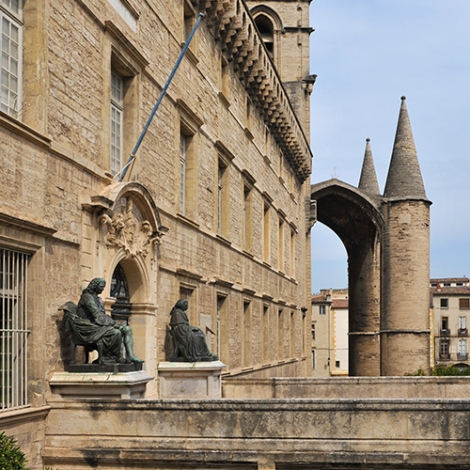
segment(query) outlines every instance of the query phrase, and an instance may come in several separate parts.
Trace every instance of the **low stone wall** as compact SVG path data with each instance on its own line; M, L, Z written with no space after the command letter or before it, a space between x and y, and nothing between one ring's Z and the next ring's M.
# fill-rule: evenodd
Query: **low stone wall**
M387 399L394 398L398 399L443 398L453 399L458 398L466 399L470 397L470 377L437 377L418 376L414 377L365 377L309 378L272 378L266 379L230 378L223 378L223 397L228 398L266 399L277 398L281 399L300 398L314 398Z
M443 398L347 398L339 398L176 400L124 400L112 403L99 400L87 401L53 401L47 421L44 454L44 464L63 470L95 468L138 470L149 468L156 470L179 469L261 469L265 470L347 468L377 469L390 468L402 469L456 468L470 468L470 429L468 425L470 414L470 399Z

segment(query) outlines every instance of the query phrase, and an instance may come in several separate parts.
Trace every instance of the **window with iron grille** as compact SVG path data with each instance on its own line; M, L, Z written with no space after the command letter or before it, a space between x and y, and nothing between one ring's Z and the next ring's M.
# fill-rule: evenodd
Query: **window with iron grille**
M1 410L8 410L27 406L27 340L29 332L27 328L26 290L27 268L30 255L5 249L0 249L0 394Z
M22 18L22 0L0 0L0 24L1 46L1 57L0 66L1 70L0 87L0 110L16 118L20 112L21 104L22 59L22 35L23 31Z

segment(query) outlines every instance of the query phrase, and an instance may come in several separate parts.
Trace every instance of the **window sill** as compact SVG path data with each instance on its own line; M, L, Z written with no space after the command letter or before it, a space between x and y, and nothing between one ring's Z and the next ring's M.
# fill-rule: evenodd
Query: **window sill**
M24 408L6 411L0 411L0 428L4 428L8 425L19 424L25 422L37 421L44 420L49 412L51 408L50 406L34 407L29 406Z

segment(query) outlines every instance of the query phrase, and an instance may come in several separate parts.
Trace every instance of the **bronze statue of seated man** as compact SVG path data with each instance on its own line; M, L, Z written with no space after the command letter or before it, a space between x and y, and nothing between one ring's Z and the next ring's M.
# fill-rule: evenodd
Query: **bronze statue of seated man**
M144 362L134 355L132 330L130 326L123 325L106 314L102 300L99 296L104 290L106 283L103 278L94 278L83 292L77 306L72 302L68 302L59 309L64 310L64 318L66 325L66 330L71 333L72 345L72 364L75 364L75 345L83 345L87 354L91 350L95 348L98 352L98 359L93 363L102 364L124 363L129 362L140 363ZM123 356L123 343L126 353L126 357Z

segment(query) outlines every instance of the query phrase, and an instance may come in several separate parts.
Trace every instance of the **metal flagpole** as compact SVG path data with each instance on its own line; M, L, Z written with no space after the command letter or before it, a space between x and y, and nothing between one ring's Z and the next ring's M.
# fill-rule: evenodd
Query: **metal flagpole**
M153 109L145 125L125 166L116 174L114 178L121 182L123 179L142 142L145 135L158 108L183 58L196 31L200 23L204 16L204 13L200 12L198 18L178 58L172 71L169 76Z

